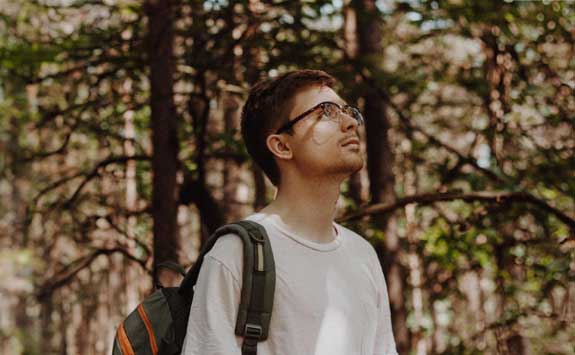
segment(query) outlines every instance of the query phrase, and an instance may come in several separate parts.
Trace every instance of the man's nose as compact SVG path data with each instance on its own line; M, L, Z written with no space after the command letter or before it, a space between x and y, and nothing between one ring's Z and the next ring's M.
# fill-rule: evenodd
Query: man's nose
M356 129L359 124L357 120L351 116L344 113L341 113L341 122L343 130L346 131L352 129Z

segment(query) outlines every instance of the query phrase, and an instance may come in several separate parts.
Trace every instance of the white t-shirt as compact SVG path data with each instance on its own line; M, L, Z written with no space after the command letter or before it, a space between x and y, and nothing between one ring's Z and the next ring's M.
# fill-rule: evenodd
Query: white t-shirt
M277 215L260 213L251 214L246 219L258 222L266 228L273 251L276 271L275 294L268 339L257 344L258 355L397 355L392 329L388 294L383 273L375 251L369 243L356 233L334 222L337 237L330 243L316 243L293 234ZM237 235L229 234L220 237L211 250L205 256L196 286L182 355L240 355L243 338L234 333L241 292L243 265L243 243Z

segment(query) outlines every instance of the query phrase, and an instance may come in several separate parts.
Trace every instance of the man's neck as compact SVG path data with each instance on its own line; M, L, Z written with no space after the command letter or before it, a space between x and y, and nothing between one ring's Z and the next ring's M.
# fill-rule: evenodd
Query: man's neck
M260 211L265 213L276 214L289 229L297 235L309 240L320 243L327 243L333 241L335 237L335 232L333 226L333 221L335 217L336 205L340 192L340 187L341 181L337 180L324 181L312 180L307 180L304 182L297 182L292 179L290 183L281 184L276 197L272 202Z

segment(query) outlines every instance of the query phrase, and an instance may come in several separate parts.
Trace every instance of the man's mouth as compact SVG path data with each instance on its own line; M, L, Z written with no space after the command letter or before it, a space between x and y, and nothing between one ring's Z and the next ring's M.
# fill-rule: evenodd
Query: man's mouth
M347 140L341 145L343 146L354 145L359 146L359 140L356 138L352 138Z

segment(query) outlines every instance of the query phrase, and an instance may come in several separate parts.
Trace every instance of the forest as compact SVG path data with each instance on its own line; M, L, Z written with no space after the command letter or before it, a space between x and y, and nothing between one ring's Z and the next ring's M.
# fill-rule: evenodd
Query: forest
M381 262L389 294L395 340L399 354L511 354L516 355L575 354L575 1L451 0L320 0L316 1L262 0L0 0L0 353L8 355L109 355L117 326L157 285L178 283L173 273L154 273L157 265L168 260L190 268L205 240L217 228L260 209L274 198L275 188L248 155L240 135L240 114L250 87L259 80L297 69L322 69L339 80L338 94L361 109L367 123L359 129L366 165L342 184L336 222L357 232L373 245Z

